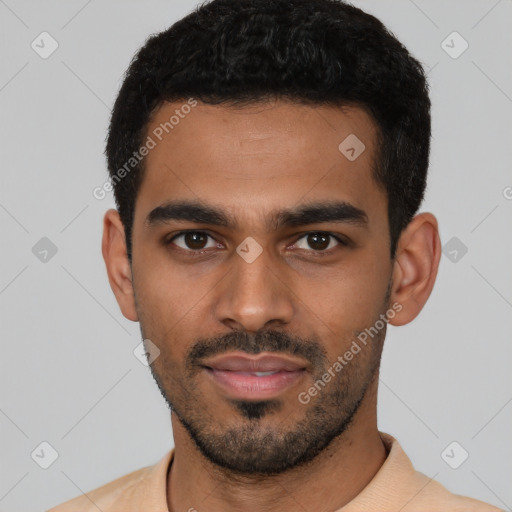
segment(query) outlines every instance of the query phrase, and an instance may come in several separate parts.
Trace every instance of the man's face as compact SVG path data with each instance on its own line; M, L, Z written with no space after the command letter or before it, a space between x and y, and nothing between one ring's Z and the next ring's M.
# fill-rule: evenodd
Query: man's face
M374 125L364 110L303 106L283 101L239 108L198 104L159 140L153 133L186 103L167 103L157 111L146 131L157 143L146 157L146 170L136 201L133 231L133 286L142 335L156 345L161 352L152 365L152 372L169 406L203 454L216 464L243 473L278 473L313 459L341 432L347 430L356 416L366 414L364 397L375 388L385 326L338 371L333 371L333 363L347 352L359 333L373 326L388 307L391 270L386 195L371 178L376 134ZM331 367L332 378L314 392L306 393ZM353 134L366 146L360 156L352 138L339 149L340 143ZM330 210L324 208L343 201L357 210ZM184 202L193 202L205 209L201 212L183 207ZM217 210L225 217L208 215L208 208ZM276 216L284 210L304 214ZM180 210L165 208L177 202L182 203Z

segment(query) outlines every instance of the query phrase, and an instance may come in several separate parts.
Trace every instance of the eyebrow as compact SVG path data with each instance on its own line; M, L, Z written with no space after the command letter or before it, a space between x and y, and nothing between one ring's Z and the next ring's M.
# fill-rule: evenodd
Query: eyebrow
M345 201L324 201L305 204L289 209L280 210L272 213L266 223L267 231L281 227L298 227L323 222L346 223L367 229L369 222L366 212ZM149 228L172 221L187 221L199 224L206 224L224 227L230 229L237 229L239 225L236 219L230 214L214 206L204 204L198 201L183 200L167 202L153 209L146 218L145 225Z

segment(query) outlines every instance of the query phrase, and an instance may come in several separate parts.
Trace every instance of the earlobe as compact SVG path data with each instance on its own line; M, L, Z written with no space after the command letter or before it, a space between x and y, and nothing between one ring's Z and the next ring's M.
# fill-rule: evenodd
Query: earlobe
M415 216L403 232L398 245L393 272L393 285L390 299L392 303L399 303L402 308L389 323L396 326L407 324L415 318L424 306L430 295L434 285L439 265L441 254L441 243L439 237L437 219L430 213L426 212Z
M106 266L109 282L123 315L128 319L134 321L138 321L138 316L136 311L131 269L127 254L124 228L121 220L118 211L114 209L110 209L104 214L103 226L102 253Z

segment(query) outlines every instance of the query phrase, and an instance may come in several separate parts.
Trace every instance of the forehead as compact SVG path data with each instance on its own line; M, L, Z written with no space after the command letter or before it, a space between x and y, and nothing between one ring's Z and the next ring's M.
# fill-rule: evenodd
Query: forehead
M321 201L344 201L366 212L369 218L382 216L387 207L386 195L371 177L376 147L376 127L372 119L364 110L354 107L309 106L280 100L241 107L195 103L185 100L165 104L155 112L147 126L146 141L151 148L145 158L145 172L137 198L136 219L145 219L154 208L174 200L193 200L218 207L233 217L244 217L247 222L267 224L266 213L303 204Z

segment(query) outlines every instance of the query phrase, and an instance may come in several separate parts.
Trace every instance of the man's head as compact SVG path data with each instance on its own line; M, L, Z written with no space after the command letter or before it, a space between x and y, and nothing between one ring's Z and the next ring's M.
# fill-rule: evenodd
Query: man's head
M141 323L142 335L161 351L150 367L160 389L175 415L174 419L210 461L240 473L276 474L310 461L342 433L374 424L379 363L388 320L400 326L417 316L432 290L440 255L436 219L430 214L415 215L423 198L429 154L430 123L428 91L421 67L379 21L355 8L332 0L217 0L203 6L161 34L151 37L133 60L115 104L107 144L108 163L119 213L112 209L106 214L103 250L111 285L125 317Z

